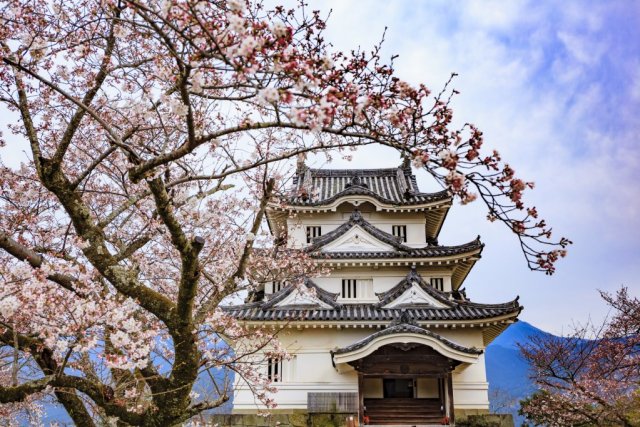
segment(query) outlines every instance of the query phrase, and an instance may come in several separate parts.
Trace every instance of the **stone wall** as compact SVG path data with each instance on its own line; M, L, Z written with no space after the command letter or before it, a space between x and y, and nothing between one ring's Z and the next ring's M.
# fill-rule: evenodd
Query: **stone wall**
M210 425L217 425L221 427L306 427L343 427L349 425L348 420L350 416L357 420L357 415L337 414L316 414L294 413L289 414L283 413L269 415L268 417L252 414L214 415L207 420Z
M266 417L253 414L213 415L207 421L207 425L223 427L343 427L351 425L348 420L351 417L357 419L356 415L338 414L317 414L295 413L276 413ZM466 414L457 420L456 425L460 427L514 427L513 417L509 414Z

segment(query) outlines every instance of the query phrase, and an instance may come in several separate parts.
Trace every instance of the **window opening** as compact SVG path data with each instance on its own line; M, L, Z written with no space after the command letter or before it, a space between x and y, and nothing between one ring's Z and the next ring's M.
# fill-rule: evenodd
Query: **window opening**
M431 286L438 290L442 291L444 290L443 281L444 283L443 278L431 278L430 281Z
M357 298L357 279L342 279L342 298L348 299L352 299Z
M321 236L322 234L321 226L307 226L306 229L306 242L308 243L312 243L313 239Z
M282 359L278 358L269 358L267 366L267 377L269 381L274 382L282 382Z
M392 228L392 234L395 236L400 238L403 243L407 243L407 226L405 225L393 225Z

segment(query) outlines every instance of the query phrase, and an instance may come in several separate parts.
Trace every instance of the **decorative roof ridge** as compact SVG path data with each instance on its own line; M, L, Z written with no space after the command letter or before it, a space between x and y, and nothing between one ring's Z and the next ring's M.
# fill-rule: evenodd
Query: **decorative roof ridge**
M484 244L480 242L479 237L467 243L459 245L447 246L438 245L436 246L429 245L422 247L414 248L403 245L402 251L371 251L367 252L353 251L333 252L321 253L321 255L328 259L338 259L342 258L347 259L356 258L360 259L365 258L391 258L395 257L400 258L413 257L411 258L446 256L454 256L478 249L483 250ZM344 226L344 224L328 234L315 239L314 244L306 248L305 251L312 252L317 248L315 241L329 235ZM318 258L317 252L313 257Z
M447 298L444 293L434 288L429 284L426 283L422 277L417 271L415 266L412 266L406 277L393 287L385 292L376 293L376 296L381 300L374 306L381 308L390 303L399 297L416 282L420 287L423 290L440 302L441 302L451 308L455 305L456 301L452 301Z
M399 167L382 168L350 169L342 169L320 168L311 168L307 167L306 170L311 172L316 176L354 176L358 175L363 176L379 176L385 174L391 176L396 173Z
M392 205L417 205L435 201L443 201L450 198L450 194L448 190L444 190L433 193L427 193L412 191L411 194L411 198L407 199L401 203L387 198L380 195L363 186L358 185L345 188L345 189L340 192L328 198L317 201L310 201L303 204L289 202L288 204L292 206L317 206L329 204L342 197L351 195L366 196L370 196L379 201L380 202ZM411 200L421 196L429 199L428 201L418 200Z
M483 351L474 347L465 347L450 340L438 334L411 323L397 323L391 325L384 329L376 332L348 346L331 351L332 354L342 354L357 350L365 346L372 341L379 337L399 333L408 332L428 336L437 340L449 347L458 351L474 355L479 355L483 353Z
M444 323L459 321L480 321L484 319L491 319L507 317L511 318L517 316L524 307L519 306L493 307L480 307L458 304L446 308L405 306L406 307L383 308L377 307L371 303L342 304L337 307L329 308L322 308L306 306L276 306L272 308L263 308L264 302L221 307L227 312L231 312L233 316L240 320L255 321L279 321L296 318L299 320L324 322L328 321L349 322L373 321L378 322L392 322L398 319L403 311L411 313L415 321Z
M391 245L400 251L409 252L413 249L400 243L400 238L381 230L364 219L358 209L354 209L348 221L342 224L334 230L326 234L314 239L311 245L305 248L306 253L313 252L323 246L334 241L343 235L356 225L362 227L365 231L383 242Z
M239 308L244 309L256 308L261 307L264 302L262 301L254 301L250 302L244 302L240 304L220 305L219 307L223 310L229 311L239 309Z
M310 279L306 278L301 286L305 286L309 289L315 290L316 297L326 304L330 305L333 309L338 309L342 305L336 302L339 294L330 292L323 289ZM277 292L268 300L259 305L262 310L273 308L280 302L298 288L293 285L289 285Z
M291 195L282 200L290 206L321 206L333 203L341 197L353 195L364 196L369 196L382 203L397 206L411 206L442 201L451 200L451 194L446 190L434 193L425 193L420 191L415 176L406 161L397 167L393 168L363 169L339 169L309 168L303 163L298 163L293 181L294 186L291 190ZM317 180L351 180L329 190L315 188L311 181Z
M519 300L520 296L518 295L515 299L507 302L501 303L490 304L477 302L473 302L468 300L462 301L456 301L460 306L467 307L479 308L494 309L510 309L508 308L519 309L520 312L524 307L519 304Z

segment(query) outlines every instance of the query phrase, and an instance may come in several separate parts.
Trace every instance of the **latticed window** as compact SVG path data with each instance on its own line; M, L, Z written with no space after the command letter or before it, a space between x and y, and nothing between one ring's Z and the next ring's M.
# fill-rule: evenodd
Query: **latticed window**
M314 238L320 237L322 235L322 231L321 226L307 226L306 229L306 240L307 244L312 242Z
M405 225L393 225L392 228L392 234L395 236L400 238L402 242L407 242L407 226Z
M274 382L282 382L282 374L283 362L281 358L269 358L267 365L267 377L269 381Z
M443 278L431 278L430 281L431 286L441 291L444 291L444 282Z
M278 292L288 285L288 282L286 281L273 281L272 284L272 293L274 293Z
M357 297L357 279L342 279L342 298L352 299Z

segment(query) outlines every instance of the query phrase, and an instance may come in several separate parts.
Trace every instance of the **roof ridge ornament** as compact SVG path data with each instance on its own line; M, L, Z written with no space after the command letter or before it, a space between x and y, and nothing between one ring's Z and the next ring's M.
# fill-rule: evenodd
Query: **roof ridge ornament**
M419 281L421 279L421 275L417 272L416 264L412 265L409 272L406 277L406 279L410 281L415 280Z
M356 187L369 188L368 184L367 184L362 181L360 176L358 172L356 170L353 177L350 182L345 185L345 189L352 187Z
M407 181L405 173L406 169L403 169L403 166L400 166L396 171L396 178L399 190L402 195L406 200L411 199L414 195L414 193Z
M296 174L300 174L306 170L307 168L305 161L307 156L303 153L299 153L297 156L296 163Z
M410 314L404 307L400 311L400 315L390 323L388 327L392 327L404 324L407 325L415 326L419 326L417 323Z
M403 153L402 158L402 162L400 166L399 165L399 169L411 171L411 159L408 153Z

